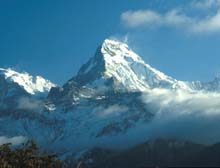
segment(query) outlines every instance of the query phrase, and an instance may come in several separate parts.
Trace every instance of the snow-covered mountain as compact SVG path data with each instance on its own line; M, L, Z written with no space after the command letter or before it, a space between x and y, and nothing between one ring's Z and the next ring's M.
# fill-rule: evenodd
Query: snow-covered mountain
M20 99L29 98L39 99L44 98L48 95L48 93L51 88L56 86L56 85L45 79L40 76L38 76L34 77L25 72L26 73L19 73L11 69L6 69L0 68L0 108L3 109L8 108L6 107L14 108L18 105L18 101L20 101Z
M49 81L39 77L32 77L26 73L22 74L16 72L10 69L0 69L0 92L2 105L4 105L4 100L9 96L11 100L17 99L24 96L38 97L38 95L45 95L49 92L48 96L39 103L38 101L22 101L22 105L28 105L28 110L26 109L24 114L21 108L17 111L10 114L0 111L1 116L0 125L0 136L22 136L34 139L40 144L48 150L56 151L60 154L71 152L78 152L95 146L116 147L127 147L145 141L148 136L147 128L154 118L157 112L153 110L151 105L143 101L142 94L154 92L155 88L173 92L181 91L188 94L215 92L219 92L220 87L220 83L217 78L212 82L186 82L177 80L161 72L145 63L143 59L128 47L128 45L118 41L106 39L103 43L97 50L94 57L81 67L78 73L68 81L61 87L57 87ZM41 106L40 111L30 109ZM13 106L14 100L9 104Z
M220 79L219 77L215 77L213 81L208 82L194 81L189 83L188 81L188 83L193 90L202 91L215 92L219 92L220 90Z
M130 49L127 44L117 41L106 39L100 48L99 46L96 53L94 57L89 60L86 64L82 66L78 73L74 78L69 81L69 83L76 82L80 86L86 86L94 88L97 87L106 87L111 85L114 90L127 91L131 92L144 91L154 88L158 87L162 87L176 89L176 88L191 89L184 82L176 80L169 76L168 76L147 64L143 60L143 59Z
M0 68L0 76L6 80L6 82L11 83L16 83L28 93L32 95L42 94L47 95L51 88L56 86L56 85L40 76L33 77L26 72L22 73L17 72L9 68L10 69L6 69Z

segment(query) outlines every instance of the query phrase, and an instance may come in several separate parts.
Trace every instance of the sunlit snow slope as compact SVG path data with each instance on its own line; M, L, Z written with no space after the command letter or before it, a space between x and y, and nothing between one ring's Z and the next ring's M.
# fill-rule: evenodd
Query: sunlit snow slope
M80 85L84 85L94 87L102 87L112 83L115 90L128 91L145 91L152 88L159 87L174 89L179 88L190 89L188 85L182 81L178 81L168 76L152 67L144 62L143 59L130 49L127 44L117 41L106 39L100 48L98 48L95 57L91 58L86 64L82 66L77 76L72 79Z
M26 73L19 73L11 69L6 69L0 68L0 76L1 76L9 83L14 83L18 84L21 87L28 93L32 95L39 94L47 94L50 90L51 88L56 86L56 85L40 76L38 76L34 77L25 72Z

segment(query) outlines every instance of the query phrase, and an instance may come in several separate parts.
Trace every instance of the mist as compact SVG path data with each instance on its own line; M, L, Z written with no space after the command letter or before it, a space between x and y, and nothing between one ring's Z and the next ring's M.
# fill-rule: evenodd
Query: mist
M26 140L26 138L22 136L9 137L11 138L4 136L0 136L0 145L8 143L11 143L13 145L19 145L25 142Z
M201 143L214 143L220 141L220 93L202 92L197 92L191 93L186 91L178 90L175 91L162 89L154 89L147 93L142 95L141 99L145 102L147 107L151 109L155 113L155 117L148 126L147 131L149 135L149 138L175 138L179 139L192 140Z
M18 105L17 108L21 110L30 110L35 112L39 112L42 111L43 107L43 105L42 101L36 99L32 99L28 97L23 97L17 100L19 101L17 101Z

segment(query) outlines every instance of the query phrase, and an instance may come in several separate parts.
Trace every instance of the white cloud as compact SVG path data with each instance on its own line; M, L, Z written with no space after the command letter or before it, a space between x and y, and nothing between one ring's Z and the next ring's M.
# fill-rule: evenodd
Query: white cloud
M150 93L142 95L142 99L146 104L147 106L152 108L152 110L155 110L155 117L149 125L147 129L149 137L168 137L183 138L189 140L197 141L201 143L214 143L219 141L220 137L219 128L220 130L220 122L219 124L220 116L220 93L204 93L206 92L191 93L184 91L174 91L159 89L153 89Z
M157 13L153 11L149 10L141 10L137 11L129 11L122 13L121 18L121 19L127 26L132 27L136 27L148 24L149 25L153 24L154 23L158 24L159 23L161 22L161 18L160 14Z
M113 104L115 105L112 105L106 108L107 107L104 107L100 106L95 109L95 112L98 112L101 117L105 117L118 115L129 110L128 109L126 106L119 105L117 104Z
M208 17L204 20L197 22L197 24L196 24L192 27L192 31L193 31L197 33L209 32L213 33L211 32L220 32L220 11L219 11L216 13L217 14L211 17Z
M41 101L33 99L27 97L23 97L19 99L18 100L18 109L27 110L37 111L41 111L43 109L43 105Z
M122 23L126 26L130 28L143 27L174 27L179 28L192 33L213 33L220 32L220 11L218 11L214 14L210 16L202 17L204 18L195 17L186 15L183 11L175 9L173 9L163 14L155 11L149 10L127 11L123 13L122 12L121 19Z
M121 15L121 19L124 24L129 27L149 26L177 26L189 24L192 20L188 17L184 15L180 14L181 13L177 10L172 10L163 15L157 12L149 10L141 10L137 11L129 11L125 12Z
M190 93L186 91L179 90L175 91L162 89L154 89L142 98L147 103L153 103L159 108L162 110L166 109L170 109L169 110L173 108L178 109L180 113L177 114L182 114L198 112L202 115L212 115L216 114L220 116L220 93L204 92ZM177 110L173 110L171 111L175 111Z
M17 136L9 138L5 136L0 136L0 145L8 143L11 143L13 145L18 145L24 143L26 140L26 138L22 136Z
M201 9L204 10L209 9L215 7L219 7L220 5L220 0L195 0L197 1L193 1L191 5L193 8Z

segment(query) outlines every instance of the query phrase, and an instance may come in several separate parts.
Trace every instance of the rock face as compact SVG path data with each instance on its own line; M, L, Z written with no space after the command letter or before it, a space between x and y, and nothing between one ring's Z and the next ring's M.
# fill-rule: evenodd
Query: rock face
M148 93L157 88L168 90L182 90L189 93L219 91L220 86L218 80L208 83L179 81L157 70L144 62L142 58L132 51L126 44L112 40L105 40L97 50L94 57L81 67L77 75L72 78L61 87L57 87L49 81L38 76L32 77L26 73L22 74L9 69L0 69L0 136L6 136L10 137L17 136L23 136L27 138L35 139L45 149L57 152L61 155L70 152L77 152L98 146L103 147L114 148L119 147L124 148L129 147L142 142L148 137L146 130L149 124L154 118L157 111L152 110L152 107L142 101L141 94Z

